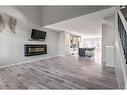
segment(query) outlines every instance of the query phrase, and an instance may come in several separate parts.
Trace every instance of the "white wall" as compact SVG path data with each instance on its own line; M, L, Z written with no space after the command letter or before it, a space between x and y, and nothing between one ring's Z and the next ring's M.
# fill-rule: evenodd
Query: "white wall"
M65 33L63 30L63 32L59 32L59 36L58 34L59 38L58 43L58 55L61 56L65 56L65 49L66 49L65 45L66 41L65 43L65 36L66 38Z
M24 7L24 12L22 15L22 11L19 10L19 8L9 7L0 7L0 9L0 11L2 11L2 14L4 18L6 26L2 33L0 33L0 45L1 43L0 50L0 65L3 66L9 65L11 64L20 63L33 60L42 59L57 56L58 54L58 32L56 32L49 30L41 28L37 25L39 24L37 19L36 16L39 17L38 15L34 16L32 14L36 12L32 12L32 11L31 9L26 7L26 10ZM28 57L24 57L24 44L47 44L47 54L43 55L34 56ZM46 41L45 42L33 41L28 41L28 40L30 37L31 31L33 28L41 30L45 30L47 33ZM13 34L10 30L9 25L8 27L9 16L6 14L5 13L11 14L11 15L16 17L17 19L16 34ZM27 15L27 12L31 10L31 15ZM33 10L34 11L37 11L35 10L37 9ZM32 21L30 20L35 19ZM5 10L1 10L1 9L3 9Z
M41 24L41 20L39 19L43 18L41 16L41 6L17 6L13 7L15 8L19 11L21 12L21 15L22 13L29 22L40 26Z
M102 60L103 62L106 62L106 46L114 46L115 45L114 27L113 26L114 25L114 21L113 20L114 18L112 16L110 20L106 19L107 22L103 22L103 24L102 24ZM107 23L108 22L108 23Z
M8 14L12 16L15 16L17 18L19 18L17 19L21 22L25 22L28 23L28 22L32 24L34 24L40 26L41 24L41 19L40 21L41 17L41 7L39 6L13 6L15 7L7 6L0 6L0 12L3 12Z

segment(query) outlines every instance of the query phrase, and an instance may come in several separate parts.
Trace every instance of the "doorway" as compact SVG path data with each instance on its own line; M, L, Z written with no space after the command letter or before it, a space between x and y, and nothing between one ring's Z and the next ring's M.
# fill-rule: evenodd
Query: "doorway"
M98 38L85 38L83 41L83 47L86 48L95 48L94 53L94 57L93 55L94 59L94 62L100 64L102 63L102 48L101 41L101 37L96 37Z
M80 46L81 40L81 36L76 35L68 33L66 33L66 53L67 57L69 55L77 55L78 54L78 50Z

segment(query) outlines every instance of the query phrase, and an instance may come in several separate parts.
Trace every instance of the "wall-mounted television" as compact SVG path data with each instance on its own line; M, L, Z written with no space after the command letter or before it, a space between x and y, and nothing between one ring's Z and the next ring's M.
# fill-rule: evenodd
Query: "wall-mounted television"
M34 40L45 40L46 36L46 32L45 31L35 30L37 29L32 29L31 38Z

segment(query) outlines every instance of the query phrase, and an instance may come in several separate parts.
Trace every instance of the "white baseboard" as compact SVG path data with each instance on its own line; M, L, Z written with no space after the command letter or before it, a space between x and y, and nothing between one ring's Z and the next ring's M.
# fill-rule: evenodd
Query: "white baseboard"
M106 60L102 60L102 63L106 63Z
M66 57L66 55L57 55L60 57Z
M114 65L105 64L105 65L110 67L114 67Z
M120 84L119 80L116 69L115 70L115 74L118 85L119 89L120 88Z
M107 60L102 60L102 62L105 66L114 67L114 65L107 64L106 61Z
M125 89L127 89L127 82L125 85Z
M59 56L57 55L58 56L53 56L42 58L37 59L28 61L21 62L17 63L11 64L5 66L1 66L0 68L3 68L13 66L22 64L26 64L27 62L27 64L35 61L43 60L52 58L57 57Z

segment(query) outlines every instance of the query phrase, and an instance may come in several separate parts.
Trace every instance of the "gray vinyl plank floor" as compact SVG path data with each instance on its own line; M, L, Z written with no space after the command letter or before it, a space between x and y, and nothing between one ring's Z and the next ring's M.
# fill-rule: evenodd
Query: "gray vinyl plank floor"
M114 68L98 64L95 63L90 61L80 60L74 56L69 56L67 57L56 57L44 60L35 61L30 63L23 64L11 66L3 68L0 68L0 89L118 89L118 86L114 70Z

